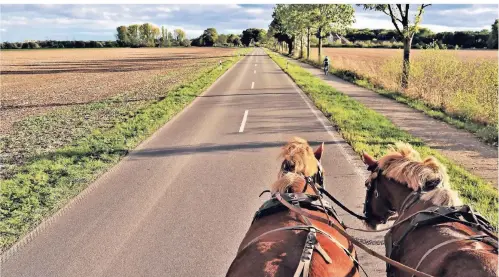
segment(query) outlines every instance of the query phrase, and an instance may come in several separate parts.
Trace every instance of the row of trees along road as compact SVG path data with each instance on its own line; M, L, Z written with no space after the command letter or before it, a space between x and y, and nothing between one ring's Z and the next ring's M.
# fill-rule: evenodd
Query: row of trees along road
M273 20L270 24L268 34L276 39L282 49L284 42L288 47L288 53L291 54L295 48L295 41L300 40L300 49L302 49L306 37L307 51L307 58L310 58L310 38L313 33L318 38L319 58L321 60L322 48L322 39L326 37L332 32L339 33L343 33L346 28L354 22L354 10L351 5L335 4L279 4L275 6L273 14ZM303 51L300 51L301 56Z
M181 29L176 29L170 32L163 26L160 28L149 23L145 23L143 24L134 24L127 26L121 26L117 27L117 31L116 38L119 46L126 47L151 47L158 46L162 47L177 46L188 46L192 43L186 37L185 32Z
M209 28L204 31L202 35L192 40L192 46L212 46L217 45L221 46L228 45L239 46L243 45L246 46L250 46L255 45L259 43L265 43L266 37L266 31L262 29L250 28L243 31L241 35L230 34L228 35L222 34L218 34L215 28Z
M198 37L191 40L187 39L186 34L182 29L174 29L173 33L168 31L164 26L158 27L149 23L145 23L141 25L135 24L127 26L120 26L116 28L117 32L116 36L119 46L126 47L152 47L156 46L160 47L181 46L239 46L243 45L248 46L258 43L264 43L266 39L266 31L262 29L249 28L243 31L241 35L231 34L219 34L215 28L208 28Z
M412 49L420 49L435 48L435 43L439 49L467 49L472 48L481 49L486 48L493 49L497 49L497 43L494 45L494 37L497 38L497 32L492 32L488 29L484 29L479 31L467 31L441 32L433 33L430 29L421 27L414 35L412 43ZM365 28L361 29L347 29L344 38L353 43L358 42L368 42L379 43L384 41L397 42L398 32L394 29L370 29ZM497 19L492 26L492 29L497 28Z
M313 32L318 39L318 56L319 62L322 58L322 39L333 33L344 34L347 27L351 25L354 21L354 10L351 5L339 4L278 4L274 9L273 15L273 20L269 26L269 32L277 41L279 47L283 48L283 43L288 44L288 53L292 54L295 47L294 43L297 38L300 42L300 55L302 58L304 38L306 37L307 51L307 59L310 59L310 36ZM401 85L403 89L408 87L410 64L410 51L412 42L414 35L417 31L422 19L423 11L431 4L426 4L416 5L417 9L414 17L411 21L410 14L410 4L395 4L391 5L383 4L365 4L358 6L362 6L367 10L375 10L386 14L391 20L395 28L398 38L403 41L404 46L403 61L403 71Z

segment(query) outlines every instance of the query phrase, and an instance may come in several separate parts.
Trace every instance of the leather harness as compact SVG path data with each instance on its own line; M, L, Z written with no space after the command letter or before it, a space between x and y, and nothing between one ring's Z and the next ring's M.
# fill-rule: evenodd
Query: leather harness
M241 251L257 241L260 238L270 233L287 230L299 230L308 231L307 237L304 245L298 266L293 277L309 277L312 255L315 249L329 265L332 261L327 253L322 247L317 239L317 233L322 234L347 253L358 267L359 265L357 261L348 250L333 237L324 231L314 226L306 216L301 215L307 225L289 226L276 229L264 233L255 238L243 247ZM252 224L263 217L283 211L290 210L280 202L285 201L290 204L299 208L310 210L319 211L336 219L343 227L343 224L336 212L329 202L323 200L317 195L310 195L303 193L287 193L279 194L279 199L274 195L262 205L260 209L255 213ZM313 188L316 184L310 184Z
M391 258L396 255L404 239L412 232L418 228L444 223L453 222L458 222L476 229L485 233L485 235L479 235L449 240L439 244L426 252L418 263L415 269L417 270L427 256L437 249L451 243L466 240L481 241L494 247L497 253L498 245L497 237L494 233L496 229L483 217L479 214L475 213L469 205L457 206L459 207L437 206L431 206L415 214L410 220L409 224L403 227L402 234L394 241L391 228L385 235L385 248L387 257ZM402 214L420 199L420 196L425 192L417 191L408 195L401 206ZM386 268L388 276L395 276L389 263Z
M311 195L303 193L284 193L280 194L284 200L296 206L310 210L319 211L326 213L334 218L343 225L343 222L339 218L338 214L334 209L329 202L323 200L324 208L322 206L319 200L319 196L315 195ZM252 223L261 218L275 213L288 210L288 208L281 204L281 202L274 196L265 202L255 214L253 218Z
M465 238L453 239L443 242L428 250L419 261L415 269L416 271L427 256L437 249L451 243L464 240L481 241L486 243L494 247L497 254L498 244L498 240L495 228L483 217L473 211L471 207L467 205L457 207L439 206L431 206L426 209L413 214L401 222L397 223L391 227L385 235L385 245L386 255L390 260L396 254L405 238L413 231L421 227L450 222L458 222L474 228L479 231L482 231L485 235L470 236ZM368 217L374 217L369 208L373 194L377 197L376 179L382 175L382 169L378 167L378 162L368 167L368 168L374 175L369 178L366 182L371 183L366 193L366 201L364 207L364 214ZM401 206L399 217L414 204L420 200L420 196L427 192L423 190L419 190L410 193L404 200ZM402 223L406 224L401 235L397 240L393 240L393 227ZM387 275L391 277L395 276L391 265L387 262L386 269ZM433 189L438 187L439 183L433 182L430 187Z

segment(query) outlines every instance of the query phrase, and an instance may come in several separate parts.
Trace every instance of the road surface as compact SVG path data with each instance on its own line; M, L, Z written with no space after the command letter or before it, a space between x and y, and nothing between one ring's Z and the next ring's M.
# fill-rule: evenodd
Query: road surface
M190 276L224 276L249 226L254 213L268 196L257 196L275 180L281 161L277 159L280 148L291 136L300 136L307 139L315 147L325 141L323 160L328 190L360 213L364 196L365 170L350 148L332 128L328 121L310 102L283 71L260 49L256 49L227 72L209 89L186 109L164 126L112 169L101 177L69 205L4 255L1 276ZM366 255L358 248L360 261L373 276L384 276L384 264ZM359 222L339 211L346 223L362 226ZM366 239L382 241L382 234L362 236ZM383 246L376 246L377 251L384 252Z

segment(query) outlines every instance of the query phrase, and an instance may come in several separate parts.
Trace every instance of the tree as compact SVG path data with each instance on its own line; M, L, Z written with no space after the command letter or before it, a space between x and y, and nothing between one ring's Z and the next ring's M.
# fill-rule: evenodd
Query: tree
M487 43L488 48L491 49L498 49L498 19L496 19L494 23L493 25L492 23L492 30L489 36Z
M239 36L236 36L232 41L233 45L236 46L241 46L242 44L241 40Z
M186 38L186 32L185 34L184 30L180 29L175 29L174 32L174 39L178 42L180 43L181 42Z
M180 44L182 46L187 47L191 46L191 41L189 39L185 39L181 41Z
M216 29L214 28L209 28L205 30L201 36L203 43L203 45L208 46L213 46L217 40L218 38L218 34Z
M127 26L120 26L116 28L117 32L116 38L120 46L128 46L130 41L129 42L128 35Z
M278 12L277 4L275 8L274 6L274 11L272 16L273 18L272 22L270 23L268 33L274 34L273 35L276 40L277 40L278 44L282 52L284 47L283 47L282 43L286 43L288 46L288 54L291 55L293 49L293 45L294 37L293 35L289 33L286 27L283 23Z
M151 31L152 46L155 46L155 41L159 40L160 36L160 31L159 27L155 26L154 25ZM159 47L159 42L158 45Z
M243 31L241 37L241 41L244 45L249 46L252 40L254 43L259 42L264 40L266 35L266 31L262 29L250 28Z
M403 89L407 89L409 84L410 64L410 51L414 34L418 31L419 25L421 21L423 12L425 8L432 4L421 4L419 6L412 24L409 20L410 7L409 3L404 5L400 4L389 5L385 4L364 4L364 9L381 11L390 17L393 24L394 25L399 36L403 41L404 46L403 59L403 68L401 85Z
M191 45L194 46L203 46L202 36L201 36L197 38L196 38L191 41Z
M319 41L318 50L319 62L322 58L322 40L328 36L332 32L339 33L343 33L347 26L351 25L354 21L354 10L351 5L341 4L315 4L317 5L312 5L311 16L317 27L317 31L316 36Z
M75 48L85 48L85 44L86 45L84 41L75 41ZM23 47L24 49L24 45L23 43Z
M239 36L234 34L230 34L227 38L227 43L233 44L235 46L239 46L240 42L240 40ZM236 39L239 39L239 44L236 45Z
M167 37L167 46L172 46L173 36L174 35L170 32L168 32Z
M227 43L228 39L228 36L224 34L220 34L218 37L217 42L217 44L223 45Z
M159 35L160 32L158 27L155 26L149 23L145 23L139 26L140 33L140 37L141 43L144 46L155 46L155 40Z
M168 32L166 28L164 27L166 26L162 26L161 29L161 42L160 46L165 47L167 46L168 36Z
M132 24L134 25L129 25L127 29L127 36L131 45L132 46L137 47L140 42L140 36L139 25L137 24Z
M304 38L307 37L307 42L308 56L310 52L310 30L313 25L311 20L310 13L312 5L289 4L277 4L275 10L276 16L279 20L281 25L281 31L282 31L292 37L294 39L299 38L300 44L300 58L303 54L303 48ZM293 43L293 48L296 47L296 43ZM308 31L308 35L306 35L306 31Z
M413 39L413 43L421 43L428 44L432 42L435 38L435 34L430 30L426 28L419 28L415 34Z

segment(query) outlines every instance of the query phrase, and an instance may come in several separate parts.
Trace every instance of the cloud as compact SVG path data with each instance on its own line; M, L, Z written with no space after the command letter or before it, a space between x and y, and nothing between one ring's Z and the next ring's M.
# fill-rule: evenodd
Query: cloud
M440 10L436 13L442 15L452 15L456 16L465 15L463 16L475 15L492 14L497 16L498 10L498 6L496 5L471 5L471 7L455 9L448 9Z
M116 27L121 25L140 24L147 22L159 26L165 25L169 30L180 28L185 30L188 37L193 38L199 36L206 28L215 27L219 33L239 33L246 28L260 28L267 29L272 19L273 5L238 4L222 5L138 5L134 4L114 5L0 5L2 16L0 20L2 31L2 40L17 41L22 41L30 39L64 38L90 40L94 39L113 40ZM474 30L489 29L497 15L498 5L433 5L425 9L422 25L435 31ZM355 6L356 12L356 22L352 27L359 28L381 28L390 29L394 28L388 16L380 12L374 11L366 11L361 7ZM412 5L411 14L415 11L416 5Z
M451 31L474 30L490 29L490 26L497 17L499 10L498 5L431 5L424 10L421 26L430 29L435 32ZM389 17L381 12L373 11L366 11L360 7L356 7L356 21L353 25L354 28L389 29L395 29ZM417 10L417 5L411 5L410 16L410 20L414 20L414 14Z
M427 28L433 31L434 32L445 32L464 31L479 31L484 29L488 29L491 27L487 25L484 26L480 26L476 27L477 26L472 27L468 26L469 27L452 27L440 25L426 24L421 24L421 27Z
M257 8L248 8L250 9L246 9L245 12L249 14L253 14L260 15L265 13L266 11L265 9Z

